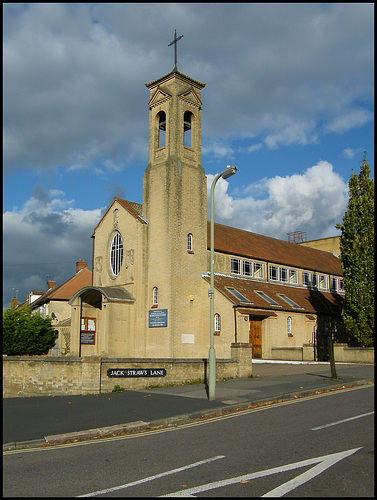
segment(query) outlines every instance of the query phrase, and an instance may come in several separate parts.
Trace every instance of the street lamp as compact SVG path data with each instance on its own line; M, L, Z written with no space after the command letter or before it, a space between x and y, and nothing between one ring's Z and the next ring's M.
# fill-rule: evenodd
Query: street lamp
M211 186L210 203L210 289L209 293L210 299L210 340L208 382L208 396L209 400L215 400L216 371L216 361L214 345L214 192L215 186L220 177L226 179L237 173L237 168L234 166L228 166L225 170L215 176Z

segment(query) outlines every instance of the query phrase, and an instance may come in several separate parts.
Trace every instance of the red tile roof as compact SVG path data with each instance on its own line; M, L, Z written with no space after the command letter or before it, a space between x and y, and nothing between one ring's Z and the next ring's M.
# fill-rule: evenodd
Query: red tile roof
M39 298L29 305L33 308L37 307L43 304L48 301L55 300L62 300L67 301L80 289L84 287L92 284L92 272L86 268L81 269L81 270L58 287L51 289L46 292Z
M341 264L338 258L331 253L287 242L273 238L242 230L218 224L215 224L214 237L214 245L215 251L242 257L305 269L312 271L321 272L333 275L342 276ZM207 226L207 235L208 248L210 248L210 224L208 221Z
M237 278L229 276L214 274L214 284L215 288L234 304L239 304L242 308L249 307L263 311L279 311L283 310L293 312L302 312L307 314L340 315L343 299L342 295L326 292L322 292L318 290L286 285L280 285L272 283L248 279ZM233 287L246 298L249 302L241 302L226 288ZM264 299L257 294L256 291L263 292L277 303L277 306L272 306ZM301 309L295 308L290 305L277 294L283 294L296 303ZM203 277L209 284L210 276L207 275Z

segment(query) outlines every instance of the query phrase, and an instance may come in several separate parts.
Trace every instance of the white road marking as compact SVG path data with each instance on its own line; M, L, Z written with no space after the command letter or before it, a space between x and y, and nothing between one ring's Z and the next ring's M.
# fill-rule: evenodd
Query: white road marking
M327 424L313 428L310 430L317 431L315 430L320 430L325 428L337 425L343 423L347 422L360 418L370 415L374 414L374 411L372 411L370 412L353 417L352 417L328 424Z
M241 482L268 476L274 474L291 470L310 465L319 464L304 473L263 495L263 497L280 497L315 477L325 470L341 460L357 452L360 448L357 448L346 451L332 454L301 461L283 466L240 476L210 483L184 490L182 490L166 495L162 497L176 497L180 496L185 497L195 496L195 494Z
M90 497L111 492L116 491L127 488L133 486L141 484L169 475L176 473L214 461L225 457L224 455L220 455L214 457L191 464L175 469L171 470L152 476L146 478L122 485L102 490L97 491L82 495L77 496L79 497Z

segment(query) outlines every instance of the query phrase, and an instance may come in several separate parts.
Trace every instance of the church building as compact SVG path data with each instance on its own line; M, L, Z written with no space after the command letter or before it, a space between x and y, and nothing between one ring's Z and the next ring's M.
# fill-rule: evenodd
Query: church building
M143 203L139 204L116 197L94 229L92 284L77 291L69 301L72 309L70 354L74 356L99 356L103 358L162 358L166 359L207 358L210 340L210 310L209 289L210 279L209 224L207 220L207 185L205 172L201 163L201 135L202 89L206 85L179 72L176 67L172 72L146 85L149 90L149 162L143 177ZM323 337L329 333L338 335L341 330L340 315L343 293L340 260L333 253L283 241L215 223L215 293L214 297L215 349L217 358L230 358L231 343L252 344L253 358L284 359L322 359L325 355Z

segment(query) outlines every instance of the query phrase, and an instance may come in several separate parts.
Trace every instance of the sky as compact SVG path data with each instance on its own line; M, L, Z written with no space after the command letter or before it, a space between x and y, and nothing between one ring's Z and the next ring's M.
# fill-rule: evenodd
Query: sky
M168 46L175 36L184 35L178 43L178 71L206 84L202 92L202 163L209 188L215 175L230 165L237 166L237 174L216 184L214 221L287 241L289 232L305 231L309 240L341 235L334 225L342 220L348 201L348 181L353 170L357 174L365 151L374 179L374 3L64 3L4 3L3 16L3 308L16 296L22 303L31 290L46 290L46 279L54 279L58 286L75 273L75 261L84 259L92 269L92 231L115 196L142 204L142 179L148 160L148 90L145 85L171 72L174 67L174 47Z

